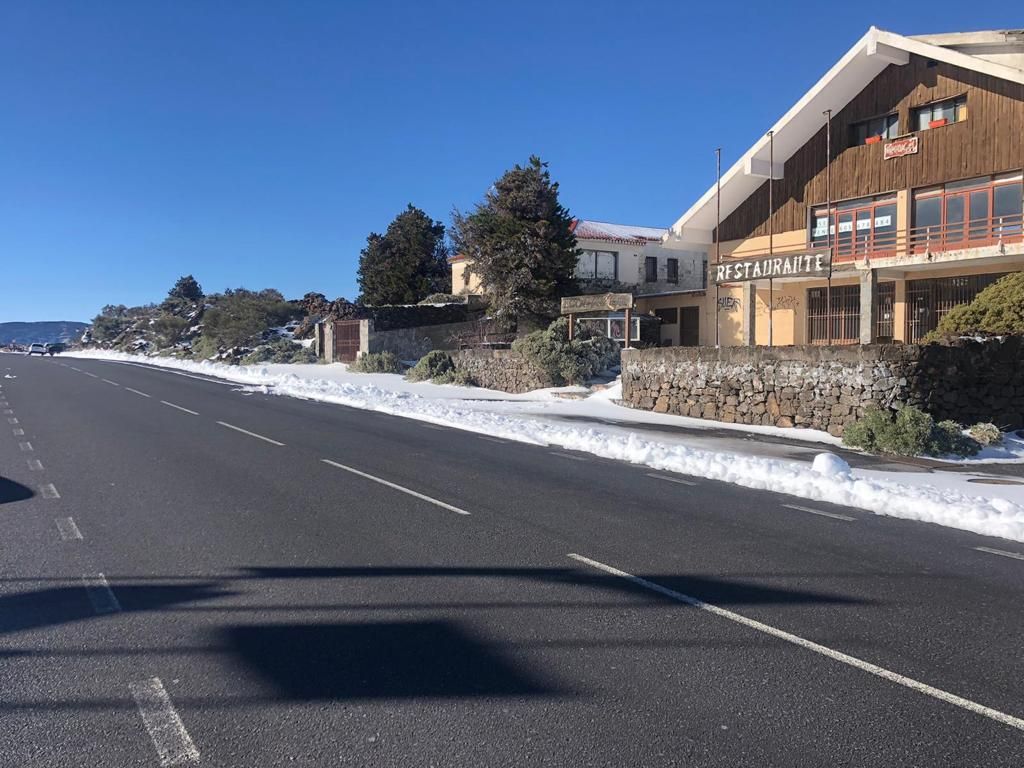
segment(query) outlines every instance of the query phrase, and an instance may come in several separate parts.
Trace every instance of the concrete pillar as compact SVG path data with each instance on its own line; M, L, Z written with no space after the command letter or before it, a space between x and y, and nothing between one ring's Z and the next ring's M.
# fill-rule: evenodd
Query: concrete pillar
M756 284L752 281L743 282L742 304L743 318L743 343L747 346L755 346L757 342L756 339L756 307L757 297Z
M868 269L860 272L860 344L870 344L875 342L877 323L877 303L876 298L878 277L876 269Z

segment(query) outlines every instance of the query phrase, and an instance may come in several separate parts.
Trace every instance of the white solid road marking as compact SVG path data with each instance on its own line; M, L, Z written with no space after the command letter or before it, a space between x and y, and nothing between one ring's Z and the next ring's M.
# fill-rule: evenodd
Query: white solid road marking
M31 452L34 450L32 444L29 442L19 442L19 447L22 452Z
M399 491L428 502L440 507L462 515L469 515L469 512L431 497L386 480L328 459L321 459L322 462L386 486Z
M1024 731L1024 719L982 705L857 658L763 623L703 601L578 554L570 553L568 557L602 572L621 578L669 598L798 646L945 702Z
M489 436L483 435L476 435L481 439L492 442L500 444L508 444L510 441Z
M549 451L550 454L563 458L578 461L586 461L587 459L583 457L577 456L571 454L555 451Z
M110 384L114 386L120 386L118 383L104 378L103 377L102 381L106 383Z
M696 482L691 481L679 478L670 477L654 473L646 473L646 476L657 479L688 486L697 486Z
M145 727L150 736L158 755L160 765L164 767L191 764L199 762L200 754L174 707L160 679L155 677L150 679L129 683L129 689L137 705Z
M51 483L40 486L40 492L43 498L55 499L61 497L55 486Z
M151 395L129 387L125 387L125 390L150 399Z
M445 427L433 424L420 421L418 422L420 426L431 429L443 431L449 431L450 428Z
M843 521L856 521L856 518L840 514L828 512L798 505L786 504L781 505L787 508Z
M95 374L91 373L87 371L82 371L84 374L93 378L100 378Z
M285 444L267 437L221 421L217 421L216 423L228 428L278 446L284 446Z
M82 576L82 583L97 614L104 614L120 612L121 608L120 604L109 585L103 573L99 573L94 576Z
M1020 560L1024 560L1024 554L984 547L973 547L977 551L1012 558Z
M24 436L25 433L23 428L16 428L12 430L14 436Z
M42 471L44 468L40 460L36 459L28 459L27 463L29 470L36 471Z
M160 403L181 411L194 415L199 415L199 413L184 407L175 404L170 402L161 400Z
M71 517L55 519L55 522L62 540L80 540L84 538L77 526Z

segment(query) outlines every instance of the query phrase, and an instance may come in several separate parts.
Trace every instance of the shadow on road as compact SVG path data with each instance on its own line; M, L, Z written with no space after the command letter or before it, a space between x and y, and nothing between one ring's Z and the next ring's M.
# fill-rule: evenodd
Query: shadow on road
M493 644L466 631L456 623L440 620L332 624L241 625L229 628L224 632L227 645L242 662L275 688L276 696L296 700L447 698L556 695L557 687L502 656Z
M14 481L0 476L0 504L22 501L32 498L35 494L30 488Z

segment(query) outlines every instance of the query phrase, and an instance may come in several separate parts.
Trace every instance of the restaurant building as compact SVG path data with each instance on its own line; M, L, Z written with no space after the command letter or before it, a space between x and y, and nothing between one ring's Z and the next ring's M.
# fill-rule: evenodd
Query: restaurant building
M856 344L888 341L917 342L954 306L965 303L1002 275L1024 268L1022 169L1024 165L1024 31L1000 31L907 37L872 28L672 226L662 247L707 252L710 284L706 293L638 298L638 311L689 318L690 329L661 337L708 345Z

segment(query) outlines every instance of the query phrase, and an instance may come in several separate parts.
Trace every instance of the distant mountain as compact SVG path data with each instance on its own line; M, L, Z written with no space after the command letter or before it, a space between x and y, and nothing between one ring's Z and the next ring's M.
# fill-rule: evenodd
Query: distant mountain
M39 322L14 322L0 323L0 344L18 343L23 344L78 341L89 324L75 321L41 321Z

